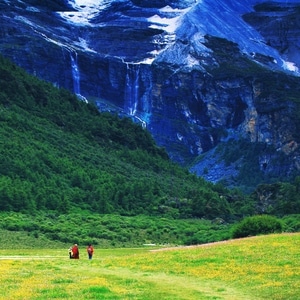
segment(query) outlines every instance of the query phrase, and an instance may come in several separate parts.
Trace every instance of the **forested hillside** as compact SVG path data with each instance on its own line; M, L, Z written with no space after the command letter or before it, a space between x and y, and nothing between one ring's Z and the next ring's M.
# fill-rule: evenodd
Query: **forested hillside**
M244 195L236 190L232 191L224 188L221 184L213 185L171 162L163 148L158 147L148 132L139 125L135 124L129 119L106 113L101 113L92 105L78 100L76 96L63 89L58 89L49 84L31 76L5 59L0 57L0 111L1 133L0 154L1 158L0 197L0 210L5 211L34 212L39 211L57 211L61 213L82 209L98 213L117 213L125 215L133 215L142 214L168 216L175 218L203 218L212 219L218 217L230 220L243 216L258 213L271 213L277 215L299 212L300 202L298 197L299 179L293 184L279 184L261 186L251 195Z
M0 99L1 143L0 147L1 163L1 172L0 183L1 193L0 210L7 210L33 212L37 210L52 210L66 213L75 208L85 209L100 213L109 213L116 212L127 215L142 214L168 214L176 216L213 218L219 216L225 217L232 213L225 197L220 197L220 188L190 174L170 161L164 149L157 147L148 132L128 119L105 113L99 113L94 106L84 103L65 90L55 88L51 85L28 75L21 69L1 58L0 63ZM224 194L229 192L221 189Z

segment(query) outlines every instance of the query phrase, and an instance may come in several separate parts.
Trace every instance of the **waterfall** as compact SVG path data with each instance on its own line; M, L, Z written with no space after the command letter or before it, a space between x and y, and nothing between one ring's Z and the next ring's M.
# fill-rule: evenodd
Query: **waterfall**
M152 73L150 69L146 68L144 68L144 70L140 76L143 82L144 88L144 90L140 98L141 113L141 117L145 123L145 124L149 124L151 122L152 110Z
M125 87L125 97L124 101L125 111L127 111L129 115L134 116L136 113L138 105L139 99L139 79L140 65L138 64L131 64L127 63L127 69Z
M77 57L77 53L78 52L70 50L72 51L69 51L71 60L71 64L73 83L73 90L75 94L80 96L80 72L78 66Z
M70 54L71 64L72 75L73 83L73 91L77 96L79 99L87 103L88 103L88 100L82 94L81 96L80 83L80 71L78 65L78 57L77 53L74 49L68 48L67 49Z

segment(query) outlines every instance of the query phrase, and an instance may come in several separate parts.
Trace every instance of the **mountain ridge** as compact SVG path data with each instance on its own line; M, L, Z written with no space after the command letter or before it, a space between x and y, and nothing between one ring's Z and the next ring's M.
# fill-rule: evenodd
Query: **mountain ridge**
M228 140L243 138L252 143L263 143L274 148L271 161L265 169L259 169L258 177L270 182L278 173L279 166L272 163L280 161L277 152L285 153L286 159L281 170L286 180L293 180L295 174L299 174L298 124L297 120L299 95L297 51L300 31L297 21L299 1L275 1L268 3L261 1L149 1L146 6L140 1L40 1L37 8L37 1L20 1L6 0L1 6L3 15L2 32L0 38L0 52L25 68L28 72L53 83L57 86L66 88L81 96L82 100L94 101L101 110L115 111L145 125L158 144L166 148L169 155L173 160L183 165L188 165ZM220 168L216 181L225 180L227 175ZM253 161L258 168L265 152ZM212 175L199 171L198 175L209 179ZM57 11L58 5L62 11ZM224 161L223 157L217 158Z

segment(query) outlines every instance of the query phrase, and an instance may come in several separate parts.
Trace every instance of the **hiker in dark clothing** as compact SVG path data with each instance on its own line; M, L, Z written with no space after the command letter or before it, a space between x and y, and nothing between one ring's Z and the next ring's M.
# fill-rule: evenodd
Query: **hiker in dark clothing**
M92 245L90 243L87 248L88 258L91 259L92 259L94 251L94 249Z

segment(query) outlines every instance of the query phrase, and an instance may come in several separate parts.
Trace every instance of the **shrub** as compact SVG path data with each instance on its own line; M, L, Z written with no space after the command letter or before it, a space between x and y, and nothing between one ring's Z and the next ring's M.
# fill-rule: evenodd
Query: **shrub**
M238 238L263 234L266 234L282 232L283 226L283 225L280 220L272 216L266 215L262 215L260 216L256 216L248 217L244 219L235 226L232 233L232 237L234 238Z
M294 214L292 215L288 215L284 217L283 217L282 221L284 222L284 231L289 232L299 232L300 230L300 215Z

